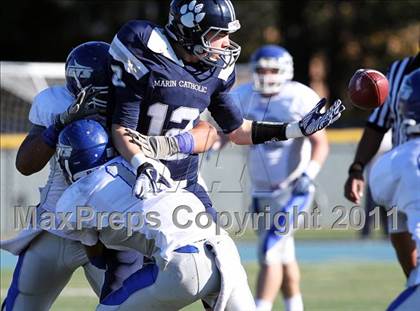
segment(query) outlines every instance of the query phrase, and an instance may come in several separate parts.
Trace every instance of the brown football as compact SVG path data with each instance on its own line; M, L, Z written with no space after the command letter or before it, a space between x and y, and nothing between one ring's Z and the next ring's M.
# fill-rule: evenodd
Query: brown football
M372 69L358 69L355 73L351 79L348 86L348 92L354 106L364 110L371 109L381 106L385 101L388 95L388 91L389 87L387 78L380 72Z

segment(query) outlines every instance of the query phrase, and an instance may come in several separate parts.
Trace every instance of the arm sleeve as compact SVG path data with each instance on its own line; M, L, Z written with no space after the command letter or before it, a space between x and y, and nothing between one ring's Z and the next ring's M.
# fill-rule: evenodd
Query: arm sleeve
M137 21L132 21L124 25L114 38L111 44L110 51L110 63L113 74L112 81L114 89L113 92L115 106L112 112L112 123L126 127L136 129L138 124L141 103L146 93L149 70L145 64L145 57L144 52L147 48L145 47L143 35L145 28L150 27L150 25Z
M46 128L46 127L38 125L32 124L32 126L28 134L28 136L37 136L41 134Z
M35 96L30 109L29 114L29 121L34 125L42 126L47 127L52 124L53 114L48 112L47 106L50 104L46 95L48 88Z
M241 126L243 122L243 116L241 111L239 107L239 99L236 93L229 92L235 81L235 72L233 71L227 80L223 82L221 87L219 91L215 93L212 97L211 103L208 108L212 116L217 123L226 135L227 134L233 131Z

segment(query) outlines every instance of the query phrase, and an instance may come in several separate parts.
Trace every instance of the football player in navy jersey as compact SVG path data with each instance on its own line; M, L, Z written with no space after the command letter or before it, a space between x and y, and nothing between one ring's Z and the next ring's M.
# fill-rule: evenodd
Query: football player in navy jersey
M198 158L197 153L201 151L188 130L198 123L200 114L207 108L217 123L233 142L240 144L258 144L273 140L282 140L310 135L324 128L339 118L344 108L339 99L324 113L319 112L327 101L323 99L301 121L288 124L250 121L244 120L229 91L235 80L234 64L240 54L240 46L231 40L229 36L241 28L230 0L175 0L171 2L168 24L164 28L144 20L133 20L124 25L113 39L110 50L111 66L113 72L114 98L115 106L112 117L112 132L114 145L120 153L137 171L137 182L133 188L134 194L141 198L149 191L155 191L160 172L150 164L144 154L134 142L141 145L137 138L141 135L168 135L167 141L178 145L179 154L168 153L162 162L169 168L172 178L200 198L210 213L214 215L208 195L197 182Z

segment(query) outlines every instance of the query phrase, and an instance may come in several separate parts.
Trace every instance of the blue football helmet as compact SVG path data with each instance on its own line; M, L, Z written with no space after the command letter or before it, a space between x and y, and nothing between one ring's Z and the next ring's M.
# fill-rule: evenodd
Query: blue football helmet
M420 135L420 69L417 69L405 77L402 84L398 94L399 106L402 116L403 116L402 129L407 136L416 135Z
M65 69L66 85L69 91L76 97L82 89L88 86L93 86L93 91L97 91L93 102L98 108L105 109L109 99L109 93L108 95L110 80L109 65L109 60L108 51L110 46L108 43L97 41L90 41L82 44L74 48L68 55L65 65Z
M279 93L284 83L293 79L294 72L292 56L288 52L286 49L276 45L265 45L257 50L251 57L251 63L254 85L254 90L264 95L271 95ZM268 70L273 72L265 72Z
M231 34L240 29L240 22L236 18L234 7L230 0L172 0L170 5L169 20L165 28L170 37L181 44L188 52L199 57L205 64L212 66L225 68L235 63L239 56L241 49L239 45L231 40L229 46L225 48L219 48L211 47L211 43L220 33L227 34Z
M68 182L71 183L88 174L111 159L114 154L108 135L106 131L101 124L93 120L82 119L71 123L60 132L57 147L56 155L61 168Z

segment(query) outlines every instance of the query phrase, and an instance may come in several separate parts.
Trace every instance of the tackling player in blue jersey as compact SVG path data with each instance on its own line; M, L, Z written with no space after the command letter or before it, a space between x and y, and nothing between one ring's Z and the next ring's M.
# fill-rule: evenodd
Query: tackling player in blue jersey
M80 118L91 117L104 120L108 99L109 78L107 72L108 52L109 44L102 42L87 42L77 47L70 52L65 64L66 76L66 85L49 87L38 94L33 101L29 115L29 119L32 124L32 129L19 148L16 160L16 167L23 175L30 175L39 171L50 161L50 172L47 183L41 190L40 202L37 208L38 215L46 211L54 213L58 199L68 186L56 160L53 156L60 131L69 123ZM43 311L49 309L70 278L73 272L79 267L83 267L87 278L95 292L99 294L103 280L103 272L93 266L89 261L82 244L55 236L48 232L35 227L24 230L14 239L2 242L2 248L20 256L13 275L13 280L3 305L5 311L36 310Z
M90 120L79 120L66 127L60 134L57 151L60 164L68 180L75 182L64 192L57 205L57 212L68 213L72 216L68 220L71 225L54 233L81 242L85 245L96 245L99 241L109 248L122 249L132 249L148 256L151 261L124 281L120 288L102 295L101 303L96 310L177 310L202 298L214 310L249 311L254 310L255 305L239 255L234 243L224 230L219 234L213 221L205 229L194 221L190 221L205 211L204 205L195 195L187 191L168 192L164 190L147 200L140 200L131 195L131 188L136 179L135 170L123 159L117 156L108 162L109 139L106 131L97 122ZM78 217L79 206L89 207L92 216L83 220ZM158 183L166 188L172 184L171 178L167 176ZM121 226L115 227L115 218L105 216L119 213ZM188 206L191 211L187 213L176 211L183 206ZM163 165L152 159L148 160L156 166ZM188 225L182 225L177 221L188 221Z
M169 137L165 143L169 141L178 145L181 155L170 152L171 148L164 148L168 153L160 156L167 159L162 161L169 169L174 180L179 181L181 185L198 196L210 213L214 214L207 194L197 182L198 158L193 137L186 132L198 123L200 114L207 108L217 123L233 142L240 144L258 144L273 140L282 140L310 135L324 128L339 118L344 107L338 99L324 114L319 111L327 102L323 99L300 122L283 123L255 122L244 120L229 91L235 80L234 64L239 55L240 47L229 37L240 28L231 0L173 0L171 4L168 24L163 28L144 20L131 21L124 25L113 39L110 50L113 81L115 88L115 107L112 118L112 132L114 145L120 153L137 171L138 179L132 191L139 197L156 188L155 184L159 174L153 167L136 144L142 145L139 134L148 135L164 135Z

